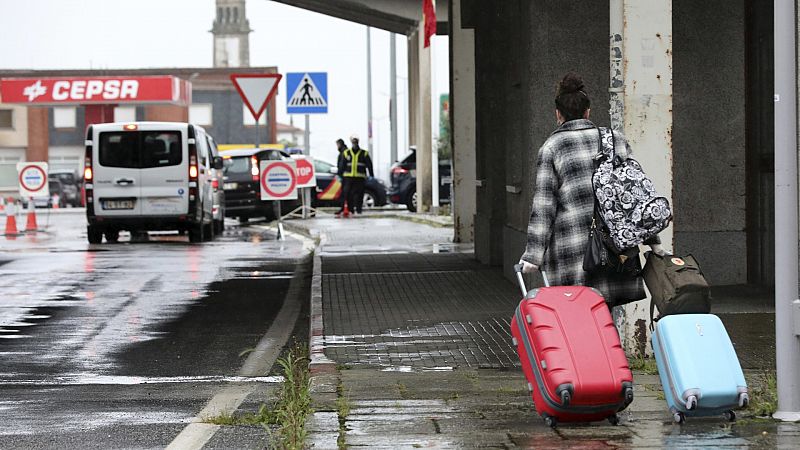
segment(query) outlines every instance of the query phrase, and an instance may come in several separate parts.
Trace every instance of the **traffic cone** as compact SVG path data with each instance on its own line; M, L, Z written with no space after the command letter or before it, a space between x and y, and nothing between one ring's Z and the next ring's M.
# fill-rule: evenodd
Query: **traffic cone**
M342 216L346 218L350 216L350 213L347 202L345 200L342 215Z
M60 198L58 194L54 194L52 197L51 203L52 205L52 209L57 209L59 208Z
M5 208L6 216L5 236L12 239L18 234L18 232L16 221L16 206L12 203Z
M36 232L38 227L36 218L35 207L32 197L28 203L28 210L26 228L26 232Z
M0 213L4 213L5 211L6 206L6 201L4 197L0 196Z

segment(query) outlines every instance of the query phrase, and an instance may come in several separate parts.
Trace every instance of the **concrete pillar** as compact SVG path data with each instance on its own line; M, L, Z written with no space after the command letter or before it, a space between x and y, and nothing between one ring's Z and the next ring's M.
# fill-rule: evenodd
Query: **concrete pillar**
M417 146L417 127L418 129L417 113L419 105L419 86L418 82L419 70L419 34L417 30L408 35L407 55L408 77L408 146Z
M417 115L417 135L416 168L417 202L417 212L424 213L431 211L432 195L431 177L432 172L431 161L432 146L431 105L431 47L425 48L422 37L424 22L420 21L418 29L418 79L419 91Z
M453 196L454 242L469 243L474 242L474 217L476 213L476 136L475 131L476 123L475 100L475 41L474 30L462 28L461 11L461 0L451 0L449 13L450 33L450 73L451 141L453 152Z
M656 190L672 202L672 4L672 0L654 0L646 2L624 1L623 53L624 57L624 131L637 157L654 183ZM648 344L649 328L649 301L640 301L625 306L625 317L621 324L626 350L631 354L645 354L652 353ZM665 249L670 252L673 248L673 231L671 226L660 234Z
M49 108L45 107L28 107L28 143L25 157L26 161L36 162L39 161L47 162L49 159Z

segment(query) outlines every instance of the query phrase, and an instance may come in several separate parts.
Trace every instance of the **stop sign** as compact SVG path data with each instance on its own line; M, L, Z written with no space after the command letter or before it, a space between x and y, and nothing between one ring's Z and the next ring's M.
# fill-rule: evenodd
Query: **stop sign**
M297 183L297 188L306 187L311 187L316 186L316 179L313 161L309 156L293 155L296 163Z

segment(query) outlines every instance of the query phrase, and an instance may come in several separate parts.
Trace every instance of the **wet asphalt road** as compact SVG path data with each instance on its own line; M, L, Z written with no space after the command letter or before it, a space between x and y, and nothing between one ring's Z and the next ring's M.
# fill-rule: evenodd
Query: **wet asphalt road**
M225 234L212 242L192 245L176 235L152 237L148 242L90 245L86 242L84 217L78 211L39 217L40 227L47 226L47 232L10 240L0 235L0 426L0 448L165 448L215 395L230 384L250 384L255 392L274 389L278 380L265 376L238 378L245 358L240 352L256 347L284 303L297 262L308 252L308 246L294 239L276 241L273 232L260 225L241 227L230 221ZM293 324L276 323L284 328Z

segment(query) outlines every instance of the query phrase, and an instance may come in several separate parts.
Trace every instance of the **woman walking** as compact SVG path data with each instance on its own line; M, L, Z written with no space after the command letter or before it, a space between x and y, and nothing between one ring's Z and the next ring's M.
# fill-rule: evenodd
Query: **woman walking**
M532 210L527 232L527 247L520 260L524 272L532 272L541 268L547 272L549 280L553 285L590 285L601 291L610 307L646 298L642 277L599 273L590 275L583 270L583 262L595 205L592 178L595 168L595 158L600 147L598 128L589 120L590 100L580 76L569 72L558 84L555 101L555 114L558 126L538 151ZM617 155L622 158L631 157L631 149L622 133L614 132L614 147ZM657 235L645 242L657 254L664 254Z

